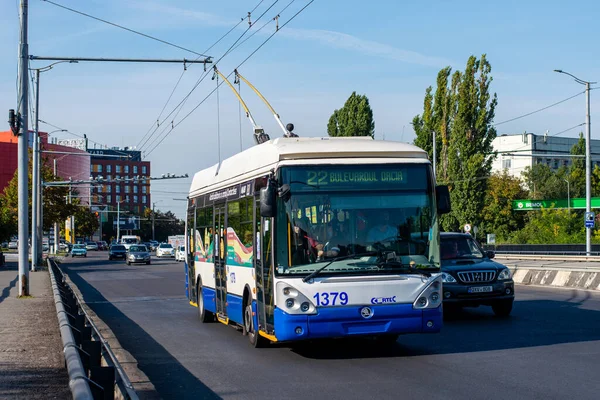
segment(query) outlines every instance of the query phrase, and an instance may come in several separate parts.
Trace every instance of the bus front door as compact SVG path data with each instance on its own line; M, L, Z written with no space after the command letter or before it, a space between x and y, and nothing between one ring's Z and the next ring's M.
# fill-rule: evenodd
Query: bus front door
M216 206L214 218L215 226L215 247L214 256L216 297L216 309L218 319L223 322L227 322L227 309L226 305L227 287L227 275L226 271L227 249L226 215L225 214L225 206Z
M273 284L272 257L273 251L272 247L271 222L271 218L261 218L261 222L258 227L257 232L260 239L260 246L254 246L255 250L255 259L257 295L257 306L259 330L271 335L274 330L274 307Z

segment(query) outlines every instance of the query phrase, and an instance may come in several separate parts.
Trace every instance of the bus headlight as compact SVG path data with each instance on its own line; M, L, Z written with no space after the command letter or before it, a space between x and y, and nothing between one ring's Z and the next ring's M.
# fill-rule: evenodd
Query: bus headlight
M278 282L277 286L276 303L277 307L289 314L315 314L317 310L313 303L309 299L309 298L292 286L285 282Z
M441 303L440 291L442 287L442 276L439 276L424 289L417 298L413 304L413 309L431 309L439 307Z

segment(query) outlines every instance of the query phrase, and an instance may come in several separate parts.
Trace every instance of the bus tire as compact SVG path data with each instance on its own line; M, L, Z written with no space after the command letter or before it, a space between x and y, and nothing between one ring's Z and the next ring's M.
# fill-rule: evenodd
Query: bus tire
M250 295L246 301L244 309L244 319L243 334L248 336L250 342L253 347L258 348L265 347L267 344L267 340L261 336L259 334L254 325L254 321L252 307L252 300Z
M203 323L207 323L214 322L214 314L211 312L205 309L204 305L204 301L202 293L202 288L199 284L198 287L197 294L198 316L199 320Z

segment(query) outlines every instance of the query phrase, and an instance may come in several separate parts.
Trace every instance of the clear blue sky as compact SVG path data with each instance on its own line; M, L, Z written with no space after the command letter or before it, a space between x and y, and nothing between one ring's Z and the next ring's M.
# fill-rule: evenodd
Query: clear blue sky
M574 3L550 0L488 2L463 0L418 2L396 1L316 0L241 67L239 71L261 90L286 123L293 122L300 136L325 136L328 118L354 90L369 97L374 113L377 139L413 141L414 135L409 122L421 112L425 87L434 84L438 70L448 65L462 70L468 56L486 54L492 66L493 89L498 96L496 123L536 110L582 91L583 87L552 69L563 69L585 80L600 81L600 58L598 50L600 2L591 0ZM40 118L109 146L137 146L162 109L182 71L182 65L81 63L60 65L42 75L40 95ZM233 1L137 0L56 0L59 3L202 53L252 9L260 0ZM30 0L30 54L52 56L191 58L195 55L75 14L40 0ZM213 95L186 119L148 157L155 173L192 173L218 162L217 98ZM4 56L0 62L0 111L15 108L19 29L17 0L7 0L0 7L0 50ZM528 132L553 134L585 121L585 96L580 96L548 110L498 127L498 134ZM239 104L225 85L219 91L221 158L229 156L240 150ZM159 201L156 208L176 210L180 216L185 204L172 198L184 198L190 180L153 183L153 201ZM275 30L274 21L218 63L221 71L228 74ZM240 90L256 119L273 137L281 135L271 114L246 86ZM163 117L187 94L204 70L197 64L187 69ZM175 120L176 124L216 86L210 75L195 90ZM217 59L249 27L246 21L207 53ZM289 4L290 0L278 1L244 37L242 41ZM309 0L295 0L280 16L280 26ZM592 128L600 115L600 91L592 91ZM242 148L252 145L250 123L242 116ZM264 0L252 15L252 22L274 2ZM591 130L593 138L599 138L600 128ZM32 68L44 66L48 62L34 62ZM578 129L563 134L576 137ZM41 125L48 132L55 128Z

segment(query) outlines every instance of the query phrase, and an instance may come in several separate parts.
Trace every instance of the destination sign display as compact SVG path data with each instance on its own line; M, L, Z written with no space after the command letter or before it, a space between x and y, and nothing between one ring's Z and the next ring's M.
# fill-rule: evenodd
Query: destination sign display
M426 165L367 165L363 166L355 165L351 166L297 167L286 169L282 172L284 182L289 182L294 191L304 191L318 189L341 189L354 188L358 189L383 188L398 188L409 187L417 189L423 189L427 187L427 172Z

